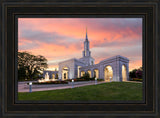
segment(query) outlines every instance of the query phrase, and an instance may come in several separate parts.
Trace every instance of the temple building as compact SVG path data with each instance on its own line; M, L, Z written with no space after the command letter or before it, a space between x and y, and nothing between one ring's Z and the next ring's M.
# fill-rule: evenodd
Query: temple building
M84 50L82 53L82 58L78 59L74 58L64 61L63 61L58 64L59 68L59 70L57 71L48 71L48 70L43 72L43 75L44 77L47 72L48 74L50 79L52 79L57 78L62 80L71 79L82 77L85 73L88 73L90 77L95 77L100 79L104 79L106 81L110 81L111 78L111 81L128 81L129 79L129 59L125 57L119 55L109 58L105 59L101 61L97 64L95 64L95 61L93 57L91 57L91 52L89 46L89 42L87 33L87 29L86 31L86 35L84 43Z

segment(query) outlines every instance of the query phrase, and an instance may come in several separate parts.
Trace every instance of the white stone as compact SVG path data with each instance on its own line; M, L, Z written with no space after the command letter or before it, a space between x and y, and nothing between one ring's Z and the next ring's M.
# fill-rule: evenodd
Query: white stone
M44 80L46 81L50 80L48 79L53 77L51 76L58 73L58 79L62 80L69 79L73 79L78 77L81 76L81 72L87 72L87 71L91 72L91 77L94 77L94 72L95 68L97 71L98 69L97 74L99 78L99 79L103 79L107 81L107 76L110 81L110 77L108 77L109 72L106 69L107 66L110 66L111 68L112 76L114 77L111 77L111 81L125 81L129 80L129 59L125 57L118 55L105 59L101 61L97 64L94 64L95 61L93 57L91 57L91 52L89 49L89 42L87 34L87 31L86 34L86 38L84 42L84 50L82 53L82 55L83 57L79 59L74 58L67 60L64 61L59 63L59 71L45 71L44 70L43 75L45 78ZM122 76L122 68L123 64L125 66L126 70L124 73L126 73L126 76L124 76L128 78L124 79Z

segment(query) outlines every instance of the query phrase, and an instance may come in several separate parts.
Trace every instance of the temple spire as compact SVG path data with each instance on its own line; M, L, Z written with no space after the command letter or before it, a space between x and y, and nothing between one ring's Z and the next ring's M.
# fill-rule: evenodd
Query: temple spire
M89 42L87 34L87 26L86 29L86 38L84 42L84 46L83 57L89 57L91 53L89 49Z
M86 39L88 42L87 30L87 26L86 29Z

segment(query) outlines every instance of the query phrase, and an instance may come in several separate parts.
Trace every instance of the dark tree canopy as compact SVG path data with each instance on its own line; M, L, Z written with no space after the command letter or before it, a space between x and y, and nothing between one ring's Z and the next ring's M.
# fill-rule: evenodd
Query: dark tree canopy
M143 71L142 67L140 68L136 71L136 76L137 78L141 78L142 80L143 75Z
M133 69L132 72L131 70L129 74L130 78L141 78L142 79L143 72L143 68L141 67L137 69Z
M46 68L48 67L47 63L47 59L43 56L39 55L37 56L33 55L28 52L18 52L18 77L19 81L21 79L32 79L38 76L40 73L41 72Z

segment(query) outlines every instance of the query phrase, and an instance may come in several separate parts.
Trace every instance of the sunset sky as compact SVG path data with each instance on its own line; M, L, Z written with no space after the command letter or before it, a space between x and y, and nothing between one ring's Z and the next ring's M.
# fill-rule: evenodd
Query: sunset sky
M91 56L95 59L95 63L99 63L101 60L117 55L125 56L130 60L129 64L129 68L130 72L133 69L138 68L142 66L142 18L18 18L18 51L26 51L30 52L35 55L42 55L47 58L48 62L49 68L50 69L58 68L58 62L66 60L72 58L81 58L82 56L83 47L86 33L86 28L87 26L88 38L90 42L90 46Z

